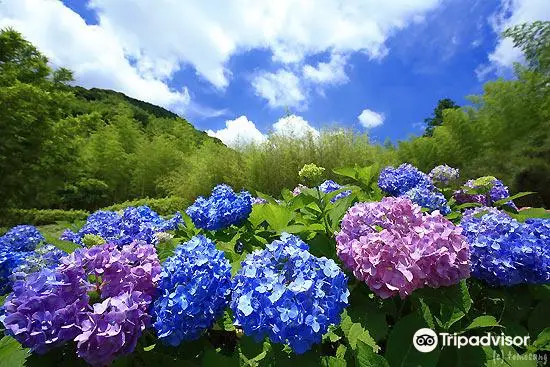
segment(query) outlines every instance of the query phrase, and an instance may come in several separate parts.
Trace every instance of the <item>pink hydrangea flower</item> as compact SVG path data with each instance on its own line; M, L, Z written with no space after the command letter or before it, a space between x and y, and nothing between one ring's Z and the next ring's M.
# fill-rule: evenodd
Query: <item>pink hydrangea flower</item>
M348 210L341 223L341 230L336 237L338 255L359 280L365 281L371 290L382 298L388 298L398 294L404 299L416 289L426 286L435 288L454 284L469 276L469 248L461 228L456 226L437 211L430 214L422 212L420 207L404 197L387 197L380 202L370 203L358 203Z

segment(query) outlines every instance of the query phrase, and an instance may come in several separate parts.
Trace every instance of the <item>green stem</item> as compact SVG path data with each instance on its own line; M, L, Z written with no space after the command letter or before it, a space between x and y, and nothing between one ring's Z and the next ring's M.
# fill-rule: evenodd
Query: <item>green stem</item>
M331 236L330 230L326 216L325 210L326 206L324 202L321 197L321 193L319 188L318 186L316 187L318 199L318 203L321 210L321 215L322 215L325 228L326 235L329 237Z

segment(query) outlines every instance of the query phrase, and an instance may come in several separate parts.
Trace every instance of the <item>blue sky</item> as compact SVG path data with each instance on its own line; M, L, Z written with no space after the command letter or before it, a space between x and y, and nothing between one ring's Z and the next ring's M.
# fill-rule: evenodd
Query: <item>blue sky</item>
M263 141L268 131L295 135L337 124L367 133L377 141L405 139L413 134L421 134L423 120L430 115L439 98L451 98L461 105L467 104L466 95L481 93L484 82L499 77L510 77L512 63L521 59L509 42L499 39L498 33L507 26L526 21L550 18L550 4L545 0L398 0L394 1L282 0L274 6L248 0L214 1L208 3L134 0L110 1L106 0L47 2L36 0L5 0L0 5L0 26L10 25L19 30L49 56L54 65L63 65L75 70L77 83L84 86L115 89L134 97L164 106L184 116L198 128L220 138L229 144L245 141ZM294 115L284 118L288 110Z

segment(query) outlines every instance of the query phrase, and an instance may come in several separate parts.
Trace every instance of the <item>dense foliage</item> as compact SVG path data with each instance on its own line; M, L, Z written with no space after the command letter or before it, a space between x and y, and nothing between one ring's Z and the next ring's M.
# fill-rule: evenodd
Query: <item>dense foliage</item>
M0 350L12 366L47 366L74 365L85 361L91 365L194 365L269 366L273 365L380 366L396 365L459 366L467 358L472 365L494 365L496 357L512 363L515 358L529 358L531 366L547 352L550 323L545 314L550 298L550 213L540 207L517 210L509 203L525 193L488 202L489 208L473 201L462 205L451 197L460 189L472 195L487 195L495 181L494 177L474 179L478 186L462 186L455 180L459 172L451 167L440 167L429 175L410 165L385 169L377 176L375 167L337 169L334 173L353 182L347 186L323 179L324 167L309 165L300 174L306 184L322 183L312 189L302 186L295 195L287 188L278 199L259 192L255 201L247 191L236 193L227 185L216 187L208 199L200 198L183 212L204 211L215 226L207 228L204 221L177 212L172 219L163 218L146 206L130 207L121 212L100 210L91 214L81 228L60 237L74 242L55 242L65 253L46 243L45 238L35 227L19 226L9 230L0 240L23 263L40 265L14 268L4 290L7 294L0 318L6 333L0 341ZM425 354L412 349L413 333L426 326L438 332L473 336L488 333L530 337L528 344L517 347L502 345L439 348ZM445 215L394 191L395 197L385 191L397 179L409 193L411 181L444 197L451 210Z

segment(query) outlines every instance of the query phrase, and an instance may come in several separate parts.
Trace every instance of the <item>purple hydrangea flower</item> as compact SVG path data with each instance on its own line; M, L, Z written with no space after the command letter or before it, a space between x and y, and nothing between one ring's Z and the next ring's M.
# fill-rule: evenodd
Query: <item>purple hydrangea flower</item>
M258 250L248 255L234 279L231 306L235 320L235 324L241 326L245 334L251 336L259 342L267 336L272 342L288 344L296 353L303 353L311 348L313 344L320 343L329 326L340 322L340 314L347 305L349 293L347 286L347 278L334 261L326 258L318 258L309 253L307 245L297 237L284 233L281 239L268 244L264 250Z
M134 242L121 248L112 243L92 247L88 249L80 249L61 259L61 264L55 269L46 269L17 280L14 285L14 293L7 298L3 320L7 332L23 345L38 353L43 353L70 340L78 341L77 350L78 355L94 366L108 365L117 357L131 352L142 331L149 323L148 308L155 293L155 284L159 279L161 268L153 245L138 242Z
M458 204L471 203L477 203L483 206L491 206L495 202L510 197L510 194L507 187L499 179L493 179L490 188L486 194L482 193L474 194L467 193L466 190L457 190L453 195ZM481 187L475 184L475 180L469 180L463 185L469 188L476 189L481 189ZM510 201L505 204L516 210L517 210L517 207L513 201Z
M213 190L212 195L208 198L198 197L194 203L185 211L191 218L196 227L208 230L217 230L225 228L235 224L239 224L247 219L252 210L252 197L249 192L243 191L238 194L234 192L230 186L224 184L216 186Z
M7 334L12 336L25 347L30 348L32 352L42 354L57 346L61 345L75 338L80 331L76 320L79 313L86 309L88 302L88 296L86 292L86 286L80 282L72 283L69 276L52 269L46 268L38 272L33 273L24 278L14 281L13 292L6 300L4 306L4 314L1 319ZM83 277L84 273L81 268L78 274Z
M461 229L437 212L430 214L422 213L420 207L404 197L395 198L387 197L380 202L368 203L359 203L350 208L343 218L340 231L336 237L338 255L359 280L365 281L371 290L383 299L399 294L404 299L416 289L428 286L433 288L452 285L469 276L469 248Z

